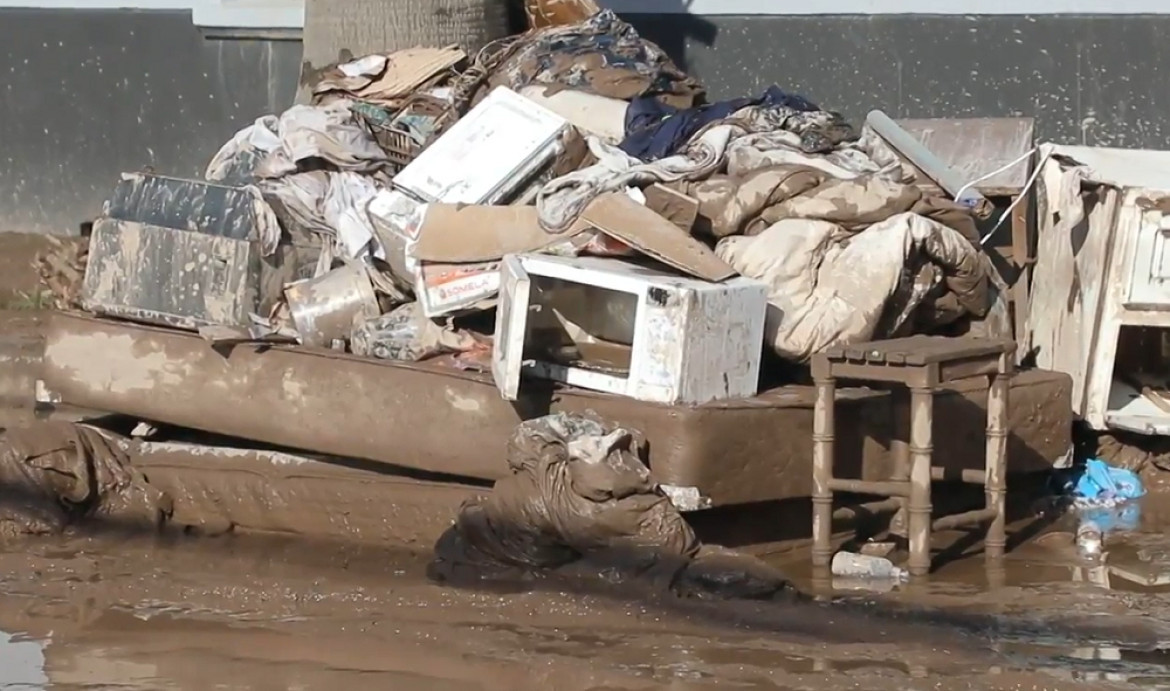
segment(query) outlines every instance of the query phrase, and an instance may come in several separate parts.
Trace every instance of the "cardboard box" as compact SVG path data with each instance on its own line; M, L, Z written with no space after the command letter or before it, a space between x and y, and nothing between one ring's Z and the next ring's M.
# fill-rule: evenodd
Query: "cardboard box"
M415 290L416 296L427 318L434 318L464 310L490 307L500 288L499 261L456 264L420 263Z

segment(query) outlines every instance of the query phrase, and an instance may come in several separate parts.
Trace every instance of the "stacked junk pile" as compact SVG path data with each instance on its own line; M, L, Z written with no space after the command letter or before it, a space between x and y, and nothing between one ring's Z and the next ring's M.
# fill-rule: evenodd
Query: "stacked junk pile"
M1000 289L975 227L979 194L932 195L910 181L913 169L930 171L932 156L876 111L860 131L835 113L774 87L757 96L707 104L703 87L610 11L602 12L497 41L471 57L457 47L422 47L354 59L318 73L310 102L261 118L232 137L212 159L202 181L131 172L123 176L93 227L82 287L71 306L98 316L196 332L218 347L259 342L484 372L510 401L521 395L521 377L657 403L690 405L755 396L762 380L831 346L918 333L959 334L986 329L1003 311ZM591 415L559 413L521 423L507 449L510 476L499 481L490 499L467 506L440 545L447 574L467 564L555 568L602 550L642 548L681 559L672 583L723 582L702 569L711 548L699 545L668 491L650 481L641 433ZM759 594L783 591L782 578L741 564Z

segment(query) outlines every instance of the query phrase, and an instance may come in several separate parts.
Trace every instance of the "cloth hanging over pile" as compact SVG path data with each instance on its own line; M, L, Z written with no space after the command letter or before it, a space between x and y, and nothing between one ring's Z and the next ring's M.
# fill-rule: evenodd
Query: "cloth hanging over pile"
M278 117L266 116L238 132L214 156L205 173L205 178L210 181L235 181L245 177L278 178L298 172L303 164L316 160L324 161L335 169L374 174L386 167L389 160L368 129L356 120L347 100L337 100L320 106L293 106Z

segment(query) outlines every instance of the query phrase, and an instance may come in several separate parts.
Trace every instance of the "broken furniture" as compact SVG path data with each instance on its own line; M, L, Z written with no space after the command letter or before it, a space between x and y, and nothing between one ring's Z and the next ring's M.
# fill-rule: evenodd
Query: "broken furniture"
M691 404L754 396L758 389L766 306L766 284L740 276L720 283L698 280L619 260L593 257L569 258L531 254L504 256L500 271L500 295L491 370L503 397L511 401L518 397L521 372L578 387L621 395L644 401Z
M754 519L744 529L807 538L807 499L813 491L808 461L812 454L813 386L773 387L752 397L697 405L664 405L538 381L527 382L514 402L503 400L489 375L459 370L438 360L412 364L377 360L332 351L265 343L239 343L228 351L215 348L197 334L74 313L52 312L45 320L43 377L49 391L66 404L308 452L358 459L386 474L416 471L490 482L510 472L499 456L518 421L558 411L595 413L644 432L650 444L649 462L658 483L695 490L715 508L773 501L781 518L764 524ZM1067 375L1031 369L1012 378L1011 473L1046 472L1068 457L1072 426ZM895 463L888 444L891 425L902 406L888 392L846 387L838 388L836 448L853 464L850 475L872 479L889 478ZM934 401L936 419L935 462L950 474L983 469L987 384L979 378L941 384Z
M265 315L281 295L285 283L295 280L301 270L314 266L319 249L282 242L279 223L257 189L136 173L123 175L101 217L94 222L80 303L89 311L121 318L192 330L209 325L248 326L251 313Z
M970 182L986 177L971 186L1001 213L1014 204L1012 216L984 245L995 266L1011 289L1008 297L1013 336L1019 345L1017 363L1025 352L1023 346L1030 308L1029 293L1036 254L1035 226L1031 221L1030 198L1024 188L1033 169L1034 161L1026 155L1034 148L1034 120L1030 118L941 118L937 119L900 119L895 122L965 181ZM919 187L942 194L941 186L920 170L915 180ZM1022 157L1022 161L1008 166Z
M1009 386L1014 367L1015 343L1008 341L920 336L834 347L812 357L812 373L817 390L813 422L813 565L828 568L832 556L831 531L834 491L883 496L896 500L907 516L910 575L926 575L931 567L930 540L932 529L949 529L976 524L987 524L985 551L988 557L1002 557L1005 546L1005 508ZM910 432L906 458L895 458L894 475L886 482L834 477L836 388L838 379L891 383L910 389ZM961 379L989 376L985 466L984 473L962 472L962 481L986 486L985 508L931 521L931 483L936 471L933 462L934 395L940 385Z
M1037 366L1069 373L1073 380L1073 411L1097 431L1120 430L1153 435L1170 435L1170 242L1170 152L1045 145L1040 153L1045 159L1038 198L1039 247L1026 348L1035 354Z

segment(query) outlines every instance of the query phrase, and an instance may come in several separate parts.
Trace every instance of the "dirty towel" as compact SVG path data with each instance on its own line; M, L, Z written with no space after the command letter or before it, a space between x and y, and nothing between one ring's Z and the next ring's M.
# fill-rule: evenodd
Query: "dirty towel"
M356 355L381 359L416 362L426 360L445 353L458 353L475 351L485 346L469 332L459 330L440 324L424 315L419 303L413 302L400 306L392 311L356 326L351 335L351 350Z
M661 103L652 97L640 97L633 100L626 111L625 122L625 137L619 147L628 154L645 161L651 161L671 155L678 149L683 146L705 125L723 119L748 106L758 105L781 106L802 112L816 111L820 108L798 95L787 94L777 86L772 86L759 97L736 99L698 106L687 110L680 110Z
M389 162L386 154L377 143L366 125L353 116L348 101L340 100L321 106L296 105L284 112L279 118L278 131L280 146L271 152L256 170L258 177L275 178L294 173L314 161L322 161L338 170L365 173L375 173L385 168Z
M282 227L292 235L301 235L314 234L332 240L337 234L336 229L326 220L323 209L324 200L329 190L331 173L324 171L301 172L278 178L261 180L258 184L265 198L273 209Z
M529 32L517 39L508 56L492 74L483 93L503 84L516 91L533 84L577 89L626 101L642 96L652 97L675 108L690 108L702 98L703 88L674 64L660 47L641 38L635 29L607 8L580 23L567 26L554 26Z
M581 414L559 413L521 423L509 441L507 462L513 474L495 484L492 494L484 500L465 503L453 527L438 541L431 576L443 580L469 575L566 567L585 558L588 563L622 563L636 575L666 571L677 592L686 588L708 591L734 583L754 582L756 588L772 594L788 590L788 582L763 564L741 557L737 578L723 573L721 582L715 563L720 551L702 548L693 532L666 495L652 481L645 460L647 445L641 433L605 421L591 411Z
M128 527L157 528L171 512L170 498L149 485L141 474L131 467L127 457L116 442L94 428L65 422L43 422L22 428L10 429L0 437L0 536L9 537L24 534L57 533L72 523L85 518L104 518Z
M873 340L888 302L918 270L908 271L919 259L939 267L949 287L973 307L987 307L987 265L984 256L959 232L914 213L898 214L857 234L824 220L783 219L756 236L735 236L721 239L715 252L743 275L767 282L770 287L765 330L766 343L780 356L800 363L829 346Z
M341 172L330 174L328 191L322 202L322 211L326 223L336 231L335 254L346 259L355 259L370 254L371 244L375 237L375 230L367 212L368 204L378 193L382 187L372 178L351 172Z
M278 133L279 119L273 115L265 115L256 120L253 124L238 131L214 156L206 169L204 177L207 181L233 185L243 185L253 183L257 177L256 173L265 159L282 144Z
M690 144L685 152L651 163L644 163L595 137L586 137L589 150L597 160L596 164L564 175L548 182L537 193L536 203L541 226L552 232L562 232L570 228L591 201L605 193L622 191L630 187L657 182L671 182L708 177L721 166L728 141L733 131L729 127L710 129L700 138Z
M375 228L367 212L368 204L384 187L376 178L352 172L311 171L260 181L260 187L283 227L291 233L302 235L315 234L323 246L314 275L319 276L331 267L335 259L350 260L368 256L385 259L386 255L380 243L376 241Z

